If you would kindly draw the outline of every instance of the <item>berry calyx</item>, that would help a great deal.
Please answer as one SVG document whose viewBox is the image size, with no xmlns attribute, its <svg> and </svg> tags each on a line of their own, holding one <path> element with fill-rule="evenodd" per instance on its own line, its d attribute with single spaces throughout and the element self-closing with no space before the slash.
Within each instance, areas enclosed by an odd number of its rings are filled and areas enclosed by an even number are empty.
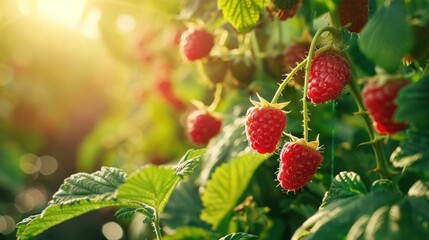
<svg viewBox="0 0 429 240">
<path fill-rule="evenodd" d="M 340 96 L 345 85 L 347 85 L 350 81 L 351 72 L 349 63 L 347 59 L 339 53 L 335 51 L 328 51 L 318 55 L 313 59 L 311 64 L 307 97 L 315 104 L 322 103 L 331 100 L 333 100 Z"/>
<path fill-rule="evenodd" d="M 368 5 L 368 0 L 341 0 L 339 6 L 339 13 L 340 21 L 342 26 L 347 26 L 348 31 L 356 33 L 362 32 L 361 31 L 368 21 L 368 16 L 369 12 Z"/>
<path fill-rule="evenodd" d="M 204 29 L 189 29 L 182 34 L 180 44 L 181 50 L 184 56 L 190 61 L 192 61 L 203 58 L 208 56 L 210 52 L 214 45 L 214 38 L 212 34 L 208 32 Z"/>
<path fill-rule="evenodd" d="M 221 119 L 206 111 L 202 110 L 198 110 L 193 112 L 188 116 L 187 121 L 187 133 L 191 141 L 194 145 L 201 146 L 207 145 L 210 140 L 220 132 L 221 127 L 222 123 Z"/>
<path fill-rule="evenodd" d="M 284 144 L 280 154 L 280 160 L 279 171 L 276 179 L 279 181 L 282 188 L 289 191 L 294 191 L 300 189 L 310 181 L 322 163 L 323 157 L 319 151 L 318 140 L 311 142 L 307 142 L 302 139 L 292 138 L 292 141 Z"/>
<path fill-rule="evenodd" d="M 260 102 L 250 100 L 254 105 L 254 107 L 249 108 L 246 115 L 245 127 L 247 139 L 252 149 L 256 150 L 259 154 L 273 153 L 277 147 L 287 123 L 287 118 L 285 112 L 281 110 L 289 103 L 271 104 L 258 95 Z"/>
<path fill-rule="evenodd" d="M 370 81 L 366 83 L 362 91 L 363 100 L 366 107 L 370 116 L 373 121 L 373 125 L 378 132 L 382 134 L 393 134 L 398 132 L 406 128 L 407 123 L 401 122 L 395 122 L 393 118 L 394 113 L 397 107 L 394 101 L 399 92 L 403 87 L 407 86 L 411 81 L 402 78 L 386 79 L 379 77 L 374 80 Z"/>
</svg>

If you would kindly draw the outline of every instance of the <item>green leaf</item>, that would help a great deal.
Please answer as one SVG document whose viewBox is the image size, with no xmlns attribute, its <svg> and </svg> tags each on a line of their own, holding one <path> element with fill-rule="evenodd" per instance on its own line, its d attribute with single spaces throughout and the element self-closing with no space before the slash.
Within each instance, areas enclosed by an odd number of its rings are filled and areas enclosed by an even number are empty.
<svg viewBox="0 0 429 240">
<path fill-rule="evenodd" d="M 244 118 L 236 116 L 236 114 L 234 114 L 236 117 L 232 123 L 225 125 L 222 129 L 220 134 L 213 139 L 207 148 L 207 152 L 204 156 L 204 160 L 202 163 L 202 169 L 199 177 L 199 181 L 201 185 L 205 186 L 208 180 L 212 173 L 219 165 L 247 152 L 252 152 L 246 139 L 246 135 L 242 133 L 244 133 Z"/>
<path fill-rule="evenodd" d="M 205 149 L 201 149 L 199 150 L 190 150 L 185 153 L 185 154 L 176 166 L 175 168 L 176 170 L 176 175 L 178 175 L 182 180 L 186 177 L 195 170 L 195 169 L 199 164 L 202 157 L 206 151 Z"/>
<path fill-rule="evenodd" d="M 166 225 L 172 229 L 176 229 L 180 227 L 189 226 L 193 226 L 200 227 L 209 228 L 207 224 L 200 219 L 201 212 L 203 207 L 200 197 L 198 186 L 189 178 L 187 180 L 179 183 L 176 188 L 173 192 L 169 201 L 167 204 L 161 217 L 162 222 L 161 223 Z"/>
<path fill-rule="evenodd" d="M 202 200 L 204 208 L 201 215 L 201 219 L 212 225 L 212 229 L 217 229 L 220 223 L 227 215 L 231 213 L 233 209 L 238 203 L 249 183 L 255 171 L 262 162 L 270 156 L 268 155 L 262 155 L 254 153 L 249 153 L 233 159 L 229 163 L 225 163 L 218 167 L 212 175 L 211 179 L 207 184 L 202 196 Z"/>
<path fill-rule="evenodd" d="M 54 194 L 53 199 L 49 202 L 48 206 L 41 214 L 32 216 L 24 220 L 17 224 L 17 236 L 21 239 L 29 239 L 39 234 L 55 225 L 87 212 L 107 207 L 119 206 L 121 204 L 117 200 L 117 190 L 120 185 L 124 183 L 125 173 L 118 169 L 114 168 L 103 167 L 101 170 L 92 174 L 82 173 L 75 174 L 65 180 L 58 192 Z"/>
<path fill-rule="evenodd" d="M 419 172 L 424 172 L 429 173 L 429 131 L 420 129 L 409 129 L 407 132 L 407 138 L 401 142 L 399 147 L 391 154 L 390 160 L 394 167 L 404 168 L 404 171 Z"/>
<path fill-rule="evenodd" d="M 428 76 L 415 83 L 409 85 L 402 89 L 395 100 L 396 105 L 397 103 L 397 108 L 394 116 L 397 121 L 403 122 L 407 121 L 413 123 L 418 126 L 422 126 L 420 127 L 426 130 L 429 125 L 427 119 L 429 119 L 429 111 L 425 111 L 429 105 L 429 94 L 427 94 L 429 91 L 429 76 Z"/>
<path fill-rule="evenodd" d="M 219 239 L 218 235 L 217 234 L 205 229 L 196 227 L 184 227 L 177 229 L 177 230 L 174 234 L 169 236 L 166 236 L 162 239 L 167 240 L 215 240 Z"/>
<path fill-rule="evenodd" d="M 126 208 L 122 208 L 118 210 L 115 214 L 115 218 L 116 217 L 121 219 L 130 218 L 135 215 L 134 214 L 138 213 L 142 213 L 145 217 L 144 221 L 142 222 L 149 224 L 153 223 L 156 219 L 155 209 L 147 205 L 141 204 L 139 204 L 143 206 L 139 208 L 130 208 L 132 207 Z"/>
<path fill-rule="evenodd" d="M 157 214 L 161 214 L 171 195 L 176 186 L 181 179 L 181 178 L 177 173 L 177 169 L 180 169 L 181 176 L 187 176 L 193 169 L 188 166 L 194 166 L 199 160 L 204 152 L 204 150 L 189 150 L 182 159 L 179 164 L 180 167 L 173 168 L 160 166 L 154 166 L 150 165 L 138 170 L 132 174 L 118 190 L 118 199 L 125 203 L 134 203 L 145 204 L 154 208 Z"/>
<path fill-rule="evenodd" d="M 337 200 L 322 208 L 310 218 L 305 221 L 301 227 L 297 229 L 292 238 L 294 240 L 300 239 L 305 236 L 305 239 L 345 239 L 349 231 L 356 222 L 362 217 L 373 214 L 378 209 L 386 205 L 390 205 L 399 199 L 400 195 L 395 191 L 390 191 L 390 188 L 383 189 L 379 187 L 376 191 L 371 192 L 365 195 L 360 194 L 350 197 Z"/>
<path fill-rule="evenodd" d="M 406 197 L 397 203 L 392 205 L 386 205 L 378 209 L 374 213 L 365 216 L 365 221 L 356 222 L 348 234 L 347 239 L 366 239 L 370 240 L 383 239 L 399 240 L 404 239 L 409 239 L 412 235 L 412 239 L 426 239 L 429 234 L 429 229 L 426 224 L 429 220 L 429 202 L 427 198 Z"/>
<path fill-rule="evenodd" d="M 403 1 L 395 0 L 397 1 L 390 1 L 390 5 L 386 5 L 379 9 L 369 21 L 363 30 L 358 41 L 358 45 L 364 54 L 377 65 L 389 72 L 394 72 L 399 67 L 402 58 L 408 53 L 412 46 L 412 38 L 411 29 L 407 22 L 406 9 Z"/>
<path fill-rule="evenodd" d="M 238 232 L 236 233 L 232 233 L 225 236 L 219 239 L 220 240 L 239 240 L 256 239 L 257 237 L 257 236 L 243 232 Z"/>
<path fill-rule="evenodd" d="M 102 167 L 101 170 L 91 174 L 85 173 L 79 173 L 72 175 L 64 181 L 57 192 L 53 196 L 53 198 L 50 202 L 50 204 L 56 204 L 73 203 L 73 202 L 87 199 L 102 198 L 109 198 L 116 193 L 117 188 L 125 182 L 126 174 L 122 170 L 111 167 Z"/>
<path fill-rule="evenodd" d="M 360 176 L 353 172 L 340 172 L 335 178 L 332 182 L 329 191 L 325 195 L 322 201 L 320 208 L 325 207 L 331 203 L 336 201 L 336 200 L 367 193 L 366 187 L 360 178 Z"/>
<path fill-rule="evenodd" d="M 268 5 L 270 1 L 268 0 L 218 0 L 218 8 L 223 11 L 224 18 L 228 21 L 240 32 L 248 32 L 258 23 L 260 14 L 263 12 Z"/>
<path fill-rule="evenodd" d="M 143 203 L 155 208 L 157 213 L 161 213 L 171 194 L 180 179 L 176 174 L 174 169 L 160 166 L 153 166 L 151 165 L 137 171 L 129 177 L 125 183 L 118 189 L 118 198 L 123 202 L 133 203 L 138 202 Z"/>
<path fill-rule="evenodd" d="M 412 185 L 408 192 L 408 196 L 418 197 L 422 197 L 427 196 L 425 197 L 429 199 L 429 184 L 428 182 L 424 182 L 419 180 L 420 181 L 418 181 Z"/>
</svg>

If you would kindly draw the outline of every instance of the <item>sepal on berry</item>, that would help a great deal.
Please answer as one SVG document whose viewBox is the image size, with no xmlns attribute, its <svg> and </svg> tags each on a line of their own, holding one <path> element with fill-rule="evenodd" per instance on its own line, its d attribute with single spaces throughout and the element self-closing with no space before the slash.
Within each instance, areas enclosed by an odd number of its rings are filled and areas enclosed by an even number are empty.
<svg viewBox="0 0 429 240">
<path fill-rule="evenodd" d="M 319 146 L 319 133 L 317 136 L 315 141 L 307 141 L 303 138 L 299 138 L 292 135 L 288 133 L 284 133 L 284 135 L 285 135 L 291 139 L 291 142 L 294 142 L 303 145 L 307 146 L 314 149 L 318 151 L 322 150 L 324 148 L 321 146 Z"/>
<path fill-rule="evenodd" d="M 281 110 L 289 104 L 290 102 L 275 103 L 271 103 L 269 102 L 258 94 L 257 95 L 259 101 L 257 101 L 250 99 L 250 102 L 256 107 L 269 107 Z"/>
</svg>

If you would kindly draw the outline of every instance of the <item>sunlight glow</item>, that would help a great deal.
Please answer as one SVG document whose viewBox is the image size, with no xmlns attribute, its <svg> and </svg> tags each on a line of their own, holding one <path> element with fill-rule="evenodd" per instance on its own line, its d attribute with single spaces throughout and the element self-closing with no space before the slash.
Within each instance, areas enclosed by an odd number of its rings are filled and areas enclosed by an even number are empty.
<svg viewBox="0 0 429 240">
<path fill-rule="evenodd" d="M 82 13 L 86 3 L 86 0 L 26 0 L 19 0 L 18 6 L 22 14 L 26 15 L 33 14 L 37 15 L 42 18 L 71 28 L 77 28 L 80 23 Z"/>
</svg>

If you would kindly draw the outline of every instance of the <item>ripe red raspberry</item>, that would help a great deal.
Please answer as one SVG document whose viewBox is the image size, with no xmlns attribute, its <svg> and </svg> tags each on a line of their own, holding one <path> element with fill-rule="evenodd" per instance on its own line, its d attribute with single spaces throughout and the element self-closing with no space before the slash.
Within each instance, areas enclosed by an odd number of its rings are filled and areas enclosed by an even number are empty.
<svg viewBox="0 0 429 240">
<path fill-rule="evenodd" d="M 309 82 L 308 91 L 307 97 L 315 104 L 322 103 L 327 101 L 336 99 L 340 95 L 342 91 L 344 86 L 350 82 L 350 66 L 346 58 L 345 58 L 340 54 L 334 51 L 329 51 L 318 55 L 312 60 L 312 64 L 310 70 Z"/>
<path fill-rule="evenodd" d="M 287 47 L 284 52 L 283 55 L 283 59 L 285 67 L 286 72 L 290 72 L 296 65 L 304 60 L 308 54 L 309 49 L 310 47 L 310 43 L 306 42 L 295 42 Z M 301 86 L 302 86 L 304 82 L 305 72 L 302 68 L 294 75 L 293 79 L 295 84 Z"/>
<path fill-rule="evenodd" d="M 221 119 L 220 119 L 205 111 L 201 110 L 197 110 L 190 114 L 187 119 L 187 129 L 188 135 L 192 143 L 196 145 L 201 146 L 206 145 L 210 139 L 217 135 L 220 131 L 222 123 Z"/>
<path fill-rule="evenodd" d="M 281 109 L 288 104 L 287 103 L 273 104 L 268 103 L 266 100 L 258 96 L 261 102 L 262 103 L 251 101 L 255 106 L 248 109 L 245 124 L 246 135 L 251 148 L 262 154 L 268 153 L 272 153 L 275 151 L 280 140 L 283 132 L 286 126 L 287 120 L 286 114 Z"/>
<path fill-rule="evenodd" d="M 366 24 L 368 20 L 368 11 L 369 13 L 368 4 L 368 0 L 341 0 L 339 6 L 339 15 L 342 27 L 350 23 L 351 24 L 347 29 L 351 32 L 359 33 L 363 28 Z"/>
<path fill-rule="evenodd" d="M 282 188 L 289 191 L 294 191 L 299 189 L 309 182 L 312 178 L 321 164 L 323 158 L 320 152 L 314 147 L 310 144 L 306 144 L 302 139 L 297 141 L 289 142 L 285 143 L 281 151 L 280 158 L 280 163 L 279 170 L 277 178 L 280 183 Z"/>
<path fill-rule="evenodd" d="M 397 79 L 389 80 L 383 83 L 378 79 L 372 81 L 368 81 L 365 85 L 362 91 L 363 99 L 368 111 L 370 116 L 374 122 L 374 126 L 379 133 L 386 134 L 393 134 L 404 129 L 407 124 L 394 122 L 393 115 L 397 107 L 394 101 L 399 91 L 404 87 L 410 83 L 410 81 L 405 79 Z"/>
<path fill-rule="evenodd" d="M 271 8 L 275 12 L 274 15 L 275 16 L 280 20 L 284 21 L 288 19 L 289 18 L 293 17 L 296 13 L 302 1 L 303 0 L 286 0 L 284 4 L 277 5 L 274 3 Z"/>
<path fill-rule="evenodd" d="M 204 29 L 189 29 L 182 34 L 180 46 L 181 46 L 181 50 L 185 57 L 190 61 L 192 61 L 203 58 L 209 55 L 210 52 L 214 45 L 214 39 L 213 35 L 208 32 Z"/>
</svg>

